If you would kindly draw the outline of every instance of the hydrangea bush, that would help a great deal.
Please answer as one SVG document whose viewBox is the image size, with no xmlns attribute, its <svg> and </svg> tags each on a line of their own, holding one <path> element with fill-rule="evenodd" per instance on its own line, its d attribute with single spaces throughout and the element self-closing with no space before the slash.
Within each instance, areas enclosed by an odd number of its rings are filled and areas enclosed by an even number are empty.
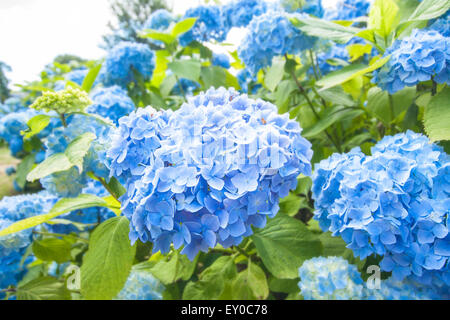
<svg viewBox="0 0 450 320">
<path fill-rule="evenodd" d="M 0 102 L 0 178 L 6 189 L 0 189 L 0 299 L 37 298 L 127 300 L 194 299 L 320 299 L 399 300 L 449 299 L 450 273 L 449 210 L 450 206 L 449 123 L 450 116 L 448 15 L 449 1 L 341 0 L 333 7 L 319 0 L 235 0 L 224 3 L 200 3 L 179 16 L 166 9 L 140 15 L 139 20 L 119 25 L 116 34 L 125 40 L 108 49 L 103 58 L 93 61 L 62 55 L 44 69 L 39 79 L 14 88 L 6 100 Z M 234 35 L 243 35 L 236 43 Z"/>
</svg>

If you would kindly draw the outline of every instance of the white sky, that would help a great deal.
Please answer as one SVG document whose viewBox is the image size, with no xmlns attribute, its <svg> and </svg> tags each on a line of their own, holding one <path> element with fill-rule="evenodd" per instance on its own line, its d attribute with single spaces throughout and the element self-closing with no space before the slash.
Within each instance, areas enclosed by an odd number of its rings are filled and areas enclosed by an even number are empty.
<svg viewBox="0 0 450 320">
<path fill-rule="evenodd" d="M 36 80 L 45 65 L 49 63 L 59 54 L 74 54 L 87 59 L 98 59 L 105 55 L 104 51 L 98 47 L 102 36 L 108 32 L 107 24 L 113 17 L 107 0 L 0 0 L 0 60 L 11 66 L 13 70 L 8 76 L 14 84 L 22 84 L 26 81 Z M 182 13 L 188 8 L 200 4 L 201 0 L 168 0 L 169 5 L 173 8 L 175 13 Z M 230 34 L 230 39 L 236 40 L 244 34 L 238 30 Z M 335 2 L 335 0 L 324 0 L 325 5 Z M 222 0 L 223 4 L 230 0 Z"/>
</svg>

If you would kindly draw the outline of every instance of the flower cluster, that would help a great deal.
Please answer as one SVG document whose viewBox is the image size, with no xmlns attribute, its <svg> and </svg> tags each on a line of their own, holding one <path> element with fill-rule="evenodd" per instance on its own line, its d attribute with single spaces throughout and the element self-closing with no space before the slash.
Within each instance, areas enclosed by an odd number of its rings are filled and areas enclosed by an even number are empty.
<svg viewBox="0 0 450 320">
<path fill-rule="evenodd" d="M 11 285 L 16 285 L 21 278 L 25 270 L 22 263 L 23 256 L 26 249 L 31 243 L 32 230 L 28 229 L 20 232 L 5 236 L 0 237 L 0 289 L 4 289 Z M 11 197 L 4 197 L 0 202 L 0 230 L 1 230 L 20 220 L 44 213 L 48 212 L 56 201 L 56 198 L 44 191 L 36 194 L 28 195 L 22 195 Z"/>
<path fill-rule="evenodd" d="M 390 55 L 390 60 L 380 69 L 375 71 L 373 81 L 381 88 L 392 94 L 402 89 L 406 86 L 413 86 L 423 81 L 427 81 L 432 79 L 438 83 L 450 83 L 450 39 L 433 30 L 421 30 L 415 29 L 410 36 L 401 40 L 397 40 L 391 47 L 386 50 L 385 56 Z"/>
<path fill-rule="evenodd" d="M 115 299 L 116 300 L 162 300 L 162 295 L 165 289 L 161 282 L 152 276 L 149 272 L 141 271 L 135 271 L 133 270 L 130 274 L 126 282 L 124 287 Z"/>
<path fill-rule="evenodd" d="M 382 270 L 392 273 L 395 280 L 401 280 L 407 276 L 423 283 L 450 284 L 449 256 L 450 238 L 447 225 L 450 212 L 449 186 L 450 158 L 439 146 L 429 143 L 428 137 L 410 131 L 406 133 L 386 137 L 372 148 L 372 156 L 366 156 L 357 148 L 346 154 L 335 154 L 319 163 L 315 168 L 312 191 L 315 202 L 315 217 L 324 231 L 331 231 L 334 236 L 341 236 L 356 255 L 362 258 L 376 254 L 384 257 L 380 264 Z"/>
<path fill-rule="evenodd" d="M 166 30 L 175 19 L 172 14 L 168 11 L 164 9 L 158 9 L 152 13 L 144 24 L 144 28 L 146 29 L 159 30 Z"/>
<path fill-rule="evenodd" d="M 65 79 L 69 81 L 73 82 L 81 86 L 88 72 L 88 70 L 86 69 L 80 69 L 78 70 L 74 70 L 70 72 L 65 75 Z"/>
<path fill-rule="evenodd" d="M 109 51 L 107 55 L 99 76 L 100 81 L 106 86 L 118 85 L 122 87 L 126 88 L 129 83 L 137 83 L 138 81 L 136 73 L 145 81 L 151 79 L 155 65 L 155 54 L 147 45 L 138 43 L 128 42 L 121 42 Z"/>
<path fill-rule="evenodd" d="M 270 66 L 274 57 L 283 55 L 289 53 L 289 54 L 298 53 L 305 49 L 312 47 L 316 39 L 308 36 L 307 36 L 298 29 L 293 26 L 286 13 L 279 11 L 271 11 L 254 18 L 251 22 L 248 28 L 248 32 L 241 43 L 238 48 L 238 53 L 240 58 L 254 75 L 261 69 L 267 66 Z M 296 13 L 295 15 L 302 17 L 304 15 Z"/>
<path fill-rule="evenodd" d="M 220 54 L 213 53 L 212 62 L 213 65 L 222 67 L 226 69 L 229 69 L 230 67 L 230 60 L 228 56 L 225 54 L 218 53 Z"/>
<path fill-rule="evenodd" d="M 23 137 L 20 133 L 28 128 L 27 122 L 38 113 L 34 110 L 29 109 L 27 110 L 10 113 L 0 118 L 0 138 L 7 142 L 9 146 L 12 155 L 17 157 L 23 149 Z"/>
<path fill-rule="evenodd" d="M 128 114 L 135 109 L 135 105 L 125 90 L 118 86 L 111 86 L 113 87 L 101 88 L 97 89 L 91 96 L 92 101 L 93 99 L 93 104 L 89 106 L 86 110 L 87 112 L 99 115 L 103 117 L 112 120 L 116 124 L 118 123 L 118 119 Z"/>
<path fill-rule="evenodd" d="M 228 33 L 229 29 L 224 22 L 224 19 L 221 13 L 221 7 L 214 5 L 201 5 L 197 7 L 188 9 L 182 19 L 191 18 L 197 18 L 194 26 L 180 37 L 180 44 L 185 47 L 195 40 L 201 42 L 215 40 L 220 42 L 225 40 Z"/>
<path fill-rule="evenodd" d="M 450 37 L 450 12 L 449 10 L 446 14 L 437 19 L 430 25 L 429 29 L 434 30 L 440 33 L 442 36 L 446 37 Z"/>
<path fill-rule="evenodd" d="M 315 16 L 321 18 L 324 14 L 324 9 L 322 4 L 322 0 L 309 0 L 305 1 L 289 0 L 281 0 L 281 4 L 286 11 L 289 12 L 301 12 Z"/>
<path fill-rule="evenodd" d="M 289 119 L 289 115 L 278 115 L 275 105 L 259 100 L 253 100 L 231 89 L 218 88 L 191 98 L 176 111 L 157 112 L 151 108 L 141 109 L 119 120 L 119 126 L 112 140 L 112 146 L 108 153 L 112 160 L 110 172 L 120 179 L 127 179 L 127 192 L 122 199 L 123 212 L 130 220 L 130 239 L 134 242 L 139 238 L 142 242 L 152 241 L 154 252 L 168 253 L 172 242 L 176 249 L 184 246 L 182 252 L 192 260 L 200 250 L 206 252 L 218 243 L 225 247 L 236 245 L 253 232 L 251 226 L 264 227 L 267 217 L 274 217 L 278 211 L 278 199 L 285 196 L 296 186 L 298 174 L 310 175 L 311 169 L 310 159 L 312 155 L 311 144 L 300 135 L 301 129 L 298 123 Z"/>
<path fill-rule="evenodd" d="M 74 115 L 68 118 L 68 123 L 67 127 L 61 127 L 54 130 L 48 137 L 45 142 L 46 152 L 46 158 L 56 153 L 64 152 L 70 142 L 80 135 L 87 132 L 91 132 L 95 134 L 97 138 L 92 142 L 89 150 L 83 161 L 83 172 L 80 174 L 77 168 L 74 167 L 66 171 L 56 173 L 41 179 L 41 183 L 46 190 L 54 194 L 64 197 L 76 197 L 87 182 L 87 177 L 86 172 L 93 172 L 96 176 L 103 177 L 108 177 L 109 171 L 106 156 L 106 151 L 109 141 L 109 135 L 110 127 L 94 118 L 80 115 Z"/>
<path fill-rule="evenodd" d="M 64 114 L 76 112 L 84 112 L 85 108 L 92 103 L 87 93 L 77 88 L 69 87 L 64 90 L 56 92 L 48 91 L 43 92 L 41 96 L 35 100 L 35 102 L 29 107 L 38 110 L 51 111 L 55 111 L 60 114 Z"/>
<path fill-rule="evenodd" d="M 328 20 L 353 20 L 356 18 L 366 16 L 368 15 L 370 6 L 370 0 L 340 0 L 337 4 L 336 8 L 325 9 L 324 18 Z"/>
<path fill-rule="evenodd" d="M 299 285 L 301 293 L 305 300 L 345 300 L 354 299 L 358 300 L 363 298 L 364 294 L 364 285 L 360 274 L 354 265 L 350 265 L 347 261 L 340 257 L 318 257 L 305 261 L 299 269 L 300 280 Z"/>
<path fill-rule="evenodd" d="M 230 29 L 234 27 L 246 27 L 251 21 L 253 17 L 258 16 L 264 13 L 269 9 L 269 5 L 266 1 L 260 0 L 235 0 L 226 4 L 222 8 L 222 15 L 224 20 L 224 24 Z"/>
<path fill-rule="evenodd" d="M 173 88 L 172 87 L 171 93 L 174 95 L 183 96 L 187 95 L 188 96 L 193 94 L 195 90 L 200 88 L 201 87 L 199 83 L 185 78 L 179 78 L 177 82 Z"/>
<path fill-rule="evenodd" d="M 0 113 L 3 114 L 8 114 L 14 112 L 22 111 L 26 110 L 26 108 L 22 103 L 20 98 L 15 96 L 12 96 L 5 100 L 3 104 L 1 102 L 0 105 Z"/>
</svg>

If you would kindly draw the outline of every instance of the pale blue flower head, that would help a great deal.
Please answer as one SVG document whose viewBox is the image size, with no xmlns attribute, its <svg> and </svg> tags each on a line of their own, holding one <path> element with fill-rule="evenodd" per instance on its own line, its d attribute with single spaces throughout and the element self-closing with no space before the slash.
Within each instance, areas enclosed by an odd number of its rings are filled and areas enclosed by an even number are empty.
<svg viewBox="0 0 450 320">
<path fill-rule="evenodd" d="M 197 7 L 188 9 L 182 19 L 191 18 L 197 18 L 194 26 L 180 37 L 180 43 L 183 47 L 189 45 L 192 41 L 207 42 L 213 40 L 220 42 L 225 40 L 229 30 L 229 27 L 225 23 L 224 19 L 221 13 L 221 7 L 214 5 L 201 5 Z"/>
<path fill-rule="evenodd" d="M 433 30 L 422 30 L 414 29 L 410 36 L 401 40 L 397 40 L 391 47 L 387 49 L 384 56 L 390 56 L 389 61 L 380 69 L 375 71 L 372 81 L 380 87 L 392 94 L 406 87 L 410 87 L 424 81 L 433 80 L 438 83 L 449 83 L 450 75 L 450 39 Z"/>
<path fill-rule="evenodd" d="M 369 14 L 370 4 L 370 0 L 341 0 L 337 3 L 336 8 L 329 8 L 325 9 L 324 18 L 328 20 L 353 20 L 356 18 L 366 16 Z"/>
<path fill-rule="evenodd" d="M 125 90 L 118 86 L 111 86 L 113 87 L 101 88 L 98 89 L 92 93 L 91 98 L 94 103 L 85 110 L 90 113 L 96 114 L 108 119 L 112 120 L 116 124 L 118 124 L 118 119 L 122 117 L 127 115 L 135 109 L 134 103 L 128 95 Z"/>
<path fill-rule="evenodd" d="M 275 216 L 278 210 L 278 200 L 296 187 L 297 177 L 300 173 L 310 175 L 311 144 L 301 136 L 301 129 L 296 121 L 289 120 L 288 115 L 279 115 L 274 105 L 260 100 L 254 100 L 231 89 L 218 88 L 190 98 L 176 111 L 157 112 L 149 107 L 133 113 L 119 121 L 119 128 L 114 136 L 109 155 L 112 159 L 111 172 L 120 179 L 125 179 L 128 191 L 121 199 L 123 212 L 130 220 L 130 237 L 133 242 L 139 239 L 144 242 L 150 241 L 154 242 L 153 251 L 167 253 L 172 243 L 177 249 L 183 247 L 182 253 L 193 259 L 200 250 L 206 252 L 218 243 L 225 247 L 238 244 L 252 232 L 251 226 L 264 227 L 267 218 Z"/>
<path fill-rule="evenodd" d="M 226 69 L 229 69 L 230 67 L 230 60 L 228 56 L 226 54 L 222 53 L 213 53 L 212 62 L 213 65 L 222 67 Z"/>
<path fill-rule="evenodd" d="M 269 9 L 270 5 L 266 1 L 262 0 L 235 0 L 222 6 L 222 15 L 224 18 L 224 22 L 228 28 L 237 27 L 246 27 L 251 21 L 255 16 L 258 16 L 264 13 Z"/>
<path fill-rule="evenodd" d="M 364 289 L 363 281 L 356 267 L 350 264 L 341 257 L 318 257 L 305 261 L 299 269 L 299 273 L 300 281 L 298 285 L 305 300 L 356 300 L 363 299 Z"/>
<path fill-rule="evenodd" d="M 387 136 L 372 148 L 372 156 L 366 156 L 357 149 L 348 154 L 340 155 L 336 154 L 316 165 L 313 180 L 312 192 L 316 210 L 315 217 L 324 231 L 331 231 L 334 236 L 341 236 L 356 255 L 362 258 L 372 255 L 384 256 L 380 264 L 383 271 L 392 272 L 394 279 L 401 280 L 407 276 L 424 283 L 450 284 L 449 267 L 450 237 L 447 223 L 450 212 L 448 193 L 448 169 L 449 157 L 439 146 L 429 143 L 428 137 L 410 131 L 392 136 Z"/>
<path fill-rule="evenodd" d="M 147 45 L 138 43 L 128 42 L 121 42 L 109 51 L 107 55 L 99 76 L 100 81 L 106 86 L 118 85 L 122 87 L 126 88 L 129 83 L 137 83 L 136 72 L 140 78 L 141 76 L 143 81 L 147 81 L 151 79 L 155 65 L 155 54 Z"/>
<path fill-rule="evenodd" d="M 315 42 L 315 38 L 309 37 L 302 33 L 299 29 L 295 28 L 289 20 L 289 15 L 281 11 L 270 11 L 253 19 L 248 27 L 248 31 L 238 48 L 238 53 L 240 58 L 245 64 L 249 71 L 255 74 L 261 69 L 265 67 L 270 66 L 274 57 L 283 55 L 288 53 L 291 54 L 300 53 L 301 51 L 312 47 Z M 296 13 L 295 15 L 302 16 L 303 14 Z"/>
<path fill-rule="evenodd" d="M 141 271 L 136 271 L 132 270 L 126 282 L 124 287 L 115 299 L 116 300 L 162 300 L 162 295 L 165 289 L 165 288 L 161 282 L 152 276 L 149 272 Z"/>
</svg>

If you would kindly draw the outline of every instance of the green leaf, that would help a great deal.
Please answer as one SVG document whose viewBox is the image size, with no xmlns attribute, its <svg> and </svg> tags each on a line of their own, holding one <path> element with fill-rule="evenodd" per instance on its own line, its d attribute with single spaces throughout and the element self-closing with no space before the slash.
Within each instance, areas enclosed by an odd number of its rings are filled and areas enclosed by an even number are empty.
<svg viewBox="0 0 450 320">
<path fill-rule="evenodd" d="M 342 256 L 346 250 L 346 245 L 347 245 L 344 240 L 340 237 L 333 237 L 330 232 L 325 232 L 320 235 L 319 238 L 321 240 L 323 247 L 323 256 Z"/>
<path fill-rule="evenodd" d="M 320 92 L 320 96 L 325 100 L 336 105 L 350 106 L 354 106 L 355 105 L 355 101 L 353 100 L 351 96 L 344 92 L 341 87 L 333 87 L 328 89 Z"/>
<path fill-rule="evenodd" d="M 27 176 L 27 180 L 31 182 L 42 178 L 57 172 L 65 171 L 73 167 L 73 165 L 64 153 L 56 153 L 47 158 L 42 162 L 35 167 Z"/>
<path fill-rule="evenodd" d="M 284 68 L 286 60 L 282 57 L 276 57 L 272 59 L 272 64 L 267 73 L 265 77 L 264 82 L 265 86 L 271 91 L 274 91 L 277 86 L 282 79 L 284 74 Z"/>
<path fill-rule="evenodd" d="M 173 28 L 171 32 L 172 36 L 177 37 L 182 34 L 187 32 L 188 31 L 194 26 L 197 19 L 198 18 L 188 18 L 186 19 L 181 21 L 176 24 Z"/>
<path fill-rule="evenodd" d="M 384 91 L 377 87 L 372 87 L 368 92 L 367 105 L 367 109 L 370 111 L 379 119 L 385 124 L 390 124 L 391 121 L 389 95 L 386 91 Z M 406 112 L 412 103 L 415 97 L 416 92 L 416 88 L 405 88 L 399 91 L 392 95 L 393 100 L 394 114 L 394 119 L 404 112 Z"/>
<path fill-rule="evenodd" d="M 21 161 L 17 167 L 16 182 L 20 188 L 24 189 L 26 182 L 26 177 L 33 167 L 35 160 L 36 155 L 34 154 L 29 154 Z"/>
<path fill-rule="evenodd" d="M 176 38 L 173 35 L 158 31 L 159 30 L 146 29 L 139 33 L 139 37 L 144 38 L 149 38 L 163 42 L 168 45 L 174 42 Z"/>
<path fill-rule="evenodd" d="M 64 282 L 61 282 L 56 279 L 52 277 L 42 277 L 28 282 L 17 288 L 16 294 L 17 300 L 70 300 L 70 293 L 67 289 Z"/>
<path fill-rule="evenodd" d="M 271 291 L 276 292 L 289 293 L 287 294 L 294 293 L 298 293 L 299 289 L 298 285 L 299 279 L 280 279 L 273 277 L 269 280 L 269 287 Z"/>
<path fill-rule="evenodd" d="M 84 79 L 81 86 L 82 89 L 87 92 L 90 92 L 101 69 L 102 65 L 103 64 L 99 63 L 92 67 L 87 74 Z"/>
<path fill-rule="evenodd" d="M 80 173 L 83 171 L 83 158 L 87 153 L 91 145 L 92 141 L 96 138 L 95 134 L 90 132 L 86 132 L 73 140 L 67 147 L 64 153 L 72 164 L 78 168 Z"/>
<path fill-rule="evenodd" d="M 447 12 L 450 8 L 450 0 L 423 0 L 415 10 L 406 21 L 402 22 L 397 28 L 397 33 L 399 36 L 405 33 L 410 31 L 414 28 L 420 27 L 421 22 L 425 22 L 431 19 L 437 18 Z"/>
<path fill-rule="evenodd" d="M 72 244 L 68 241 L 63 239 L 53 238 L 45 238 L 45 239 L 34 241 L 32 245 L 33 252 L 38 259 L 45 261 L 54 261 L 60 264 L 71 260 L 71 248 Z"/>
<path fill-rule="evenodd" d="M 362 64 L 352 64 L 341 69 L 330 73 L 317 82 L 316 83 L 317 85 L 322 87 L 319 91 L 321 92 L 327 89 L 341 84 L 357 77 L 373 71 L 381 67 L 388 61 L 390 57 L 388 56 L 381 59 L 376 60 L 373 64 L 369 66 Z"/>
<path fill-rule="evenodd" d="M 315 136 L 321 133 L 329 127 L 335 123 L 342 121 L 345 119 L 352 119 L 357 117 L 364 113 L 364 111 L 359 109 L 349 108 L 345 108 L 338 106 L 331 109 L 327 109 L 327 113 L 315 124 L 305 130 L 302 134 L 303 137 L 308 138 Z"/>
<path fill-rule="evenodd" d="M 351 62 L 355 61 L 366 54 L 371 54 L 372 49 L 372 45 L 367 43 L 365 44 L 353 44 L 346 47 L 348 51 L 351 58 L 350 61 Z"/>
<path fill-rule="evenodd" d="M 395 27 L 395 25 L 398 21 L 397 13 L 399 9 L 395 2 L 392 0 L 375 0 L 371 7 L 369 15 L 368 27 L 373 30 L 381 36 L 385 38 L 388 36 Z"/>
<path fill-rule="evenodd" d="M 92 207 L 107 207 L 108 205 L 106 201 L 101 198 L 94 195 L 86 194 L 82 194 L 75 198 L 63 198 L 56 203 L 50 211 L 51 212 L 32 217 L 19 221 L 0 231 L 0 236 L 4 236 L 37 226 L 65 213 Z"/>
<path fill-rule="evenodd" d="M 305 205 L 304 198 L 302 198 L 292 193 L 286 197 L 280 200 L 279 207 L 280 205 L 280 211 L 285 214 L 290 216 L 294 216 L 298 213 L 300 209 L 305 207 Z"/>
<path fill-rule="evenodd" d="M 159 253 L 153 255 L 150 261 L 140 264 L 140 269 L 145 270 L 150 272 L 159 280 L 166 285 L 173 283 L 181 279 L 188 280 L 192 275 L 194 271 L 196 265 L 197 257 L 192 263 L 185 255 L 181 255 L 177 250 L 172 250 L 168 255 L 164 256 Z"/>
<path fill-rule="evenodd" d="M 186 287 L 183 293 L 183 300 L 214 300 L 222 298 L 225 290 L 230 281 L 236 277 L 237 273 L 235 265 L 232 256 L 221 256 L 214 263 L 203 271 L 199 276 L 199 280 L 194 282 L 189 282 Z"/>
<path fill-rule="evenodd" d="M 40 114 L 40 115 L 35 116 L 28 121 L 27 124 L 29 128 L 29 129 L 25 130 L 20 133 L 24 136 L 24 139 L 29 139 L 40 132 L 47 127 L 50 122 L 51 118 L 50 116 L 44 114 Z"/>
<path fill-rule="evenodd" d="M 450 8 L 450 0 L 423 0 L 409 18 L 408 20 L 411 21 L 428 20 L 436 18 L 446 13 Z"/>
<path fill-rule="evenodd" d="M 198 81 L 200 76 L 201 70 L 201 64 L 199 61 L 193 60 L 178 60 L 170 63 L 168 63 L 168 68 L 174 72 L 178 77 L 188 79 L 194 81 Z"/>
<path fill-rule="evenodd" d="M 109 219 L 104 222 L 95 229 L 91 236 L 89 248 L 84 257 L 81 269 L 81 292 L 84 298 L 91 300 L 97 299 L 106 300 L 114 299 L 123 287 L 128 277 L 131 270 L 133 261 L 136 251 L 136 246 L 131 246 L 129 236 L 129 222 L 127 218 L 122 216 Z"/>
<path fill-rule="evenodd" d="M 115 177 L 112 177 L 109 182 L 108 185 L 109 188 L 117 199 L 121 197 L 122 195 L 126 193 L 126 190 Z"/>
<path fill-rule="evenodd" d="M 305 260 L 321 254 L 322 250 L 322 246 L 320 240 L 306 228 L 306 226 L 300 221 L 283 214 L 278 214 L 276 217 L 268 222 L 265 228 L 256 230 L 252 238 L 258 253 L 267 269 L 277 278 L 290 279 L 298 277 L 298 269 Z"/>
<path fill-rule="evenodd" d="M 260 267 L 253 263 L 249 260 L 247 269 L 239 273 L 237 277 L 233 282 L 232 287 L 232 294 L 234 299 L 241 300 L 250 300 L 254 299 L 263 300 L 267 298 L 269 293 L 269 289 L 265 273 Z"/>
<path fill-rule="evenodd" d="M 446 87 L 446 88 L 436 95 L 432 97 L 428 105 L 425 109 L 424 118 L 423 117 L 424 127 L 426 132 L 432 142 L 442 140 L 450 140 L 450 88 Z"/>
<path fill-rule="evenodd" d="M 74 166 L 78 167 L 80 174 L 83 169 L 83 159 L 90 147 L 91 143 L 96 137 L 92 132 L 87 132 L 74 139 L 67 147 L 64 153 L 60 153 L 54 154 L 36 166 L 27 176 L 28 181 L 32 182 L 57 172 L 68 170 Z"/>
<path fill-rule="evenodd" d="M 291 22 L 297 27 L 308 35 L 331 40 L 342 43 L 346 43 L 354 37 L 357 33 L 361 31 L 360 29 L 352 27 L 346 27 L 336 23 L 312 17 L 300 19 L 296 17 L 291 18 Z"/>
</svg>

